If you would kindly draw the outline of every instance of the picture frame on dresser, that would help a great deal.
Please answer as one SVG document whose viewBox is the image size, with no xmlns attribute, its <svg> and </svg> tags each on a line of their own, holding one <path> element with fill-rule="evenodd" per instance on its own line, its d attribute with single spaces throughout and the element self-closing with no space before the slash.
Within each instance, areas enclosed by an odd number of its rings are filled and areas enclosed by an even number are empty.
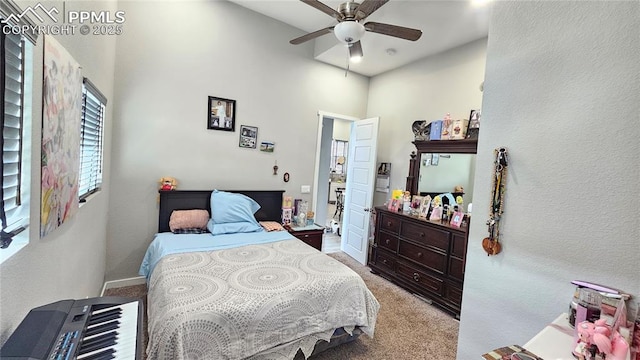
<svg viewBox="0 0 640 360">
<path fill-rule="evenodd" d="M 456 227 L 460 227 L 462 223 L 464 217 L 464 213 L 457 211 L 453 213 L 451 218 L 450 225 Z"/>
<path fill-rule="evenodd" d="M 212 130 L 218 130 L 234 132 L 236 119 L 235 117 L 236 109 L 236 100 L 229 99 L 218 97 L 208 96 L 208 108 L 207 129 Z"/>
<path fill-rule="evenodd" d="M 400 200 L 395 198 L 389 200 L 388 207 L 387 207 L 389 211 L 398 212 L 398 211 L 400 207 Z"/>
<path fill-rule="evenodd" d="M 419 211 L 419 216 L 420 218 L 424 218 L 426 219 L 430 209 L 431 203 L 431 196 L 427 195 L 422 197 L 422 200 Z"/>
</svg>

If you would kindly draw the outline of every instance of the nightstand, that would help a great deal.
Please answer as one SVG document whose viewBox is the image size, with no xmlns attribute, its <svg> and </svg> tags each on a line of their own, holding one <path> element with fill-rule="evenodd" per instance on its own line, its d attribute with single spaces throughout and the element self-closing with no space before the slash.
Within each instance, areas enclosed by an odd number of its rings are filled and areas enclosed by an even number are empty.
<svg viewBox="0 0 640 360">
<path fill-rule="evenodd" d="M 324 227 L 315 224 L 298 227 L 286 226 L 286 228 L 292 235 L 301 240 L 320 251 L 322 250 L 322 239 L 324 231 Z"/>
</svg>

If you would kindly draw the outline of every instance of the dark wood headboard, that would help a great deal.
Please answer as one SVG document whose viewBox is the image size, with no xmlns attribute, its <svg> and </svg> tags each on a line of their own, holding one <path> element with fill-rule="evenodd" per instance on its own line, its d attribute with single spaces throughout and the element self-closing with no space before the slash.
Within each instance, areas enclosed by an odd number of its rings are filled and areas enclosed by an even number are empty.
<svg viewBox="0 0 640 360">
<path fill-rule="evenodd" d="M 160 197 L 158 232 L 170 232 L 169 222 L 172 211 L 177 210 L 206 209 L 211 215 L 210 197 L 213 190 L 174 190 L 170 191 L 159 191 Z M 281 221 L 282 201 L 284 190 L 260 190 L 256 191 L 234 190 L 224 190 L 224 191 L 243 194 L 255 200 L 261 207 L 255 214 L 257 221 Z"/>
</svg>

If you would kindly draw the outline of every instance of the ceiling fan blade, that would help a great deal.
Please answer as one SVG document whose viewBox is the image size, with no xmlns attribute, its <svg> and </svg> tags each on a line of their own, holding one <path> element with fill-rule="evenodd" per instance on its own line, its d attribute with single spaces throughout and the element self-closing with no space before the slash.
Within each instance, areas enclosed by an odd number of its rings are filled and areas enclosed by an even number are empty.
<svg viewBox="0 0 640 360">
<path fill-rule="evenodd" d="M 362 57 L 363 55 L 363 53 L 361 43 L 362 42 L 358 41 L 354 43 L 351 43 L 349 46 L 349 52 L 350 58 L 358 57 Z"/>
<path fill-rule="evenodd" d="M 355 20 L 361 20 L 367 17 L 371 14 L 389 1 L 390 0 L 364 0 L 358 7 L 355 12 L 356 13 Z"/>
<path fill-rule="evenodd" d="M 365 30 L 372 32 L 387 35 L 404 39 L 412 41 L 416 41 L 420 38 L 422 34 L 421 30 L 404 27 L 400 26 L 374 22 L 368 22 L 364 24 Z"/>
<path fill-rule="evenodd" d="M 303 2 L 333 17 L 338 20 L 342 20 L 342 15 L 334 9 L 323 3 L 317 0 L 300 0 Z"/>
<path fill-rule="evenodd" d="M 331 33 L 334 27 L 330 25 L 330 27 L 325 28 L 299 37 L 292 40 L 290 40 L 290 44 L 297 45 L 313 39 L 326 34 Z"/>
</svg>

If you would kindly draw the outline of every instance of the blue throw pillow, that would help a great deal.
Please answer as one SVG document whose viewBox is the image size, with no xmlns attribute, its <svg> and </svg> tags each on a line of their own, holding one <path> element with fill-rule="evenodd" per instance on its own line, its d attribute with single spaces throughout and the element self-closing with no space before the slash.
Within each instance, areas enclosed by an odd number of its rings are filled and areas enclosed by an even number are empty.
<svg viewBox="0 0 640 360">
<path fill-rule="evenodd" d="M 262 231 L 263 229 L 260 225 L 256 226 L 255 222 L 249 222 L 247 221 L 243 222 L 239 222 L 216 224 L 211 220 L 210 220 L 207 226 L 212 235 L 216 235 L 234 233 L 246 233 L 251 232 Z"/>
<path fill-rule="evenodd" d="M 208 223 L 207 227 L 212 234 L 216 234 L 238 232 L 254 232 L 262 229 L 254 215 L 261 207 L 256 201 L 245 195 L 241 194 L 214 190 L 211 195 L 210 204 L 211 202 L 211 218 Z M 222 224 L 234 224 L 226 226 L 217 226 Z"/>
</svg>

